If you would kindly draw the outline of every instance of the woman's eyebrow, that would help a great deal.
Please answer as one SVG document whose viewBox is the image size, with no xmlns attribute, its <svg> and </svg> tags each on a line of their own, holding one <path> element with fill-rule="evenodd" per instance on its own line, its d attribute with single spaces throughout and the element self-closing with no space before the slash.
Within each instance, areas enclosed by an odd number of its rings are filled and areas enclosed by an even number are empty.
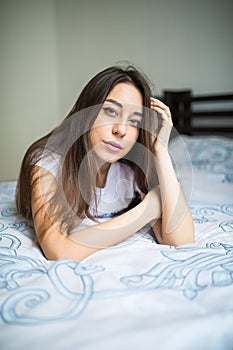
<svg viewBox="0 0 233 350">
<path fill-rule="evenodd" d="M 123 105 L 119 102 L 113 99 L 106 99 L 106 102 L 110 102 L 114 104 L 122 109 L 123 107 Z M 135 110 L 134 114 L 142 117 L 143 115 L 143 113 L 136 111 Z"/>
<path fill-rule="evenodd" d="M 139 116 L 142 117 L 143 117 L 143 113 L 135 111 L 134 114 Z"/>
<path fill-rule="evenodd" d="M 117 101 L 113 99 L 106 99 L 106 102 L 110 102 L 116 105 L 121 108 L 123 108 L 123 105 Z"/>
</svg>

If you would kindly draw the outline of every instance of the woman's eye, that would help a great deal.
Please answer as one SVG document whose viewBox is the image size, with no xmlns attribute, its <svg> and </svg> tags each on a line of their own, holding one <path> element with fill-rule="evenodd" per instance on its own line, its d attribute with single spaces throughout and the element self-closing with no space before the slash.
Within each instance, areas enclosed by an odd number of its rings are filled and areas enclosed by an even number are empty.
<svg viewBox="0 0 233 350">
<path fill-rule="evenodd" d="M 140 127 L 141 125 L 141 121 L 136 119 L 130 119 L 130 123 L 134 126 L 136 127 Z"/>
<path fill-rule="evenodd" d="M 113 108 L 109 107 L 104 107 L 103 109 L 107 115 L 111 116 L 112 117 L 118 116 L 117 115 L 117 113 Z"/>
</svg>

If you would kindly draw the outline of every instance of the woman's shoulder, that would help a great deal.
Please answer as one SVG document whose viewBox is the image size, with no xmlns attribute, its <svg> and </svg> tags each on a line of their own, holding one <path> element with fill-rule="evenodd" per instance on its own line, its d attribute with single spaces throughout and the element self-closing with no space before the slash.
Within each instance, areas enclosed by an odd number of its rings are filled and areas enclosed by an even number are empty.
<svg viewBox="0 0 233 350">
<path fill-rule="evenodd" d="M 40 167 L 51 173 L 57 178 L 59 169 L 60 169 L 62 157 L 60 154 L 54 151 L 52 151 L 48 149 L 44 149 L 44 150 L 41 154 L 40 158 L 39 159 L 35 164 L 35 165 Z"/>
</svg>

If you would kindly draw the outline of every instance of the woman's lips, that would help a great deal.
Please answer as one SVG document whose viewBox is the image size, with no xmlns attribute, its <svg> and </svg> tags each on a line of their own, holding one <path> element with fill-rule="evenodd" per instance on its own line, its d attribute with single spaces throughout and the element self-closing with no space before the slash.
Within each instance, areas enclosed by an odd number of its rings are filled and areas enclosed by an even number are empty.
<svg viewBox="0 0 233 350">
<path fill-rule="evenodd" d="M 124 148 L 119 144 L 113 141 L 103 141 L 105 145 L 110 151 L 114 152 L 118 152 Z"/>
</svg>

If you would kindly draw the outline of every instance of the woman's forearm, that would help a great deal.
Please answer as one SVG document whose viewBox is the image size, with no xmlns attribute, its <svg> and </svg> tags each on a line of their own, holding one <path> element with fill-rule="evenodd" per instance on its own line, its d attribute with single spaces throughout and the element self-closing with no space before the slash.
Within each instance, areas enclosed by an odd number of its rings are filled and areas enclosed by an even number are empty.
<svg viewBox="0 0 233 350">
<path fill-rule="evenodd" d="M 101 223 L 86 229 L 75 232 L 69 235 L 64 234 L 53 225 L 49 227 L 44 237 L 40 240 L 40 244 L 46 257 L 51 260 L 56 260 L 62 258 L 66 258 L 81 261 L 88 256 L 104 248 L 116 245 L 129 237 L 136 232 L 155 217 L 161 215 L 160 202 L 159 198 L 156 192 L 151 192 L 144 198 L 142 202 L 132 209 L 125 213 L 104 223 Z M 36 221 L 41 220 L 37 216 Z"/>
<path fill-rule="evenodd" d="M 194 228 L 192 216 L 188 207 L 187 203 L 173 167 L 170 156 L 167 150 L 165 149 L 156 156 L 156 165 L 160 188 L 162 211 L 162 217 L 159 241 L 165 244 L 180 245 L 193 242 L 194 240 Z"/>
<path fill-rule="evenodd" d="M 126 239 L 136 232 L 152 220 L 161 216 L 160 198 L 155 192 L 153 195 L 153 204 L 151 201 L 151 195 L 146 195 L 142 202 L 132 209 L 121 215 L 110 220 L 109 221 L 92 226 L 89 228 L 77 231 L 69 235 L 70 239 L 82 245 L 87 245 L 85 246 L 92 247 L 105 248 L 119 243 Z"/>
</svg>

